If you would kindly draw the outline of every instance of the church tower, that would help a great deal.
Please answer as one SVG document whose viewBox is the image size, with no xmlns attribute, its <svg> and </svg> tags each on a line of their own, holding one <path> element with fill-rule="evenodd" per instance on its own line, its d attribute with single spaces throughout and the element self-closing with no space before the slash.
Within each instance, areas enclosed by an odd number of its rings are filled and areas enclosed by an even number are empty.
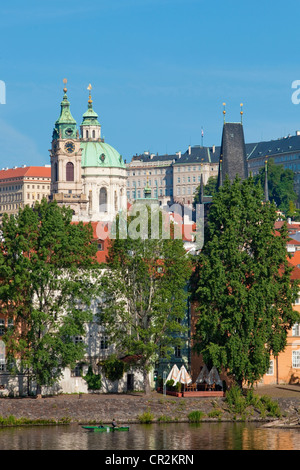
<svg viewBox="0 0 300 470">
<path fill-rule="evenodd" d="M 242 180 L 247 179 L 248 175 L 246 152 L 242 119 L 240 123 L 225 122 L 225 107 L 223 112 L 224 118 L 223 130 L 220 154 L 218 182 L 218 187 L 222 186 L 227 175 L 232 183 L 237 174 Z M 241 118 L 243 113 L 241 109 Z M 225 103 L 223 103 L 224 107 Z"/>
<path fill-rule="evenodd" d="M 60 115 L 55 124 L 52 137 L 52 147 L 50 151 L 51 167 L 51 192 L 50 199 L 55 200 L 60 204 L 70 206 L 73 210 L 74 215 L 78 215 L 82 211 L 86 210 L 88 201 L 83 193 L 81 171 L 81 153 L 80 140 L 76 122 L 71 113 L 70 108 L 70 103 L 67 96 L 66 79 L 64 79 L 64 95 L 61 104 L 61 110 Z"/>
<path fill-rule="evenodd" d="M 127 198 L 126 193 L 127 173 L 125 164 L 121 155 L 101 137 L 101 126 L 98 120 L 98 115 L 93 108 L 93 101 L 91 97 L 91 84 L 88 87 L 89 92 L 88 107 L 83 116 L 80 127 L 81 133 L 81 170 L 83 186 L 83 190 L 89 200 L 88 209 L 86 215 L 86 220 L 91 221 L 113 221 L 119 211 L 127 211 Z"/>
</svg>

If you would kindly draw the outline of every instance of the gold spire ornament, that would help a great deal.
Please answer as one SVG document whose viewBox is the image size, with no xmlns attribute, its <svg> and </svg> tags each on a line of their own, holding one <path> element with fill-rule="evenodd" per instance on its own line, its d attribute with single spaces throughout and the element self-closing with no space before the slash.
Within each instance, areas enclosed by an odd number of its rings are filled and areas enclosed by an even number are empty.
<svg viewBox="0 0 300 470">
<path fill-rule="evenodd" d="M 91 94 L 92 86 L 90 83 L 87 88 L 89 91 L 89 98 L 88 102 L 91 104 L 92 103 Z"/>
<path fill-rule="evenodd" d="M 223 103 L 223 114 L 224 122 L 225 124 L 225 119 L 226 111 L 225 106 L 226 108 L 226 103 Z"/>
<path fill-rule="evenodd" d="M 240 104 L 241 109 L 240 113 L 241 117 L 241 122 L 242 124 L 243 114 L 243 103 Z"/>
<path fill-rule="evenodd" d="M 65 85 L 63 89 L 64 93 L 68 92 L 67 91 L 66 85 L 67 83 L 67 79 L 65 78 L 64 77 L 63 82 Z"/>
</svg>

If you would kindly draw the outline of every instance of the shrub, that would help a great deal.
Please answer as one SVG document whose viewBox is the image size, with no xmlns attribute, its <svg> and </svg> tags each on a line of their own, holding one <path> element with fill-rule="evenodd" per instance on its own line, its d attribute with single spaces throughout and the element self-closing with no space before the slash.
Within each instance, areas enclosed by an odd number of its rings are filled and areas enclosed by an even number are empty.
<svg viewBox="0 0 300 470">
<path fill-rule="evenodd" d="M 167 390 L 171 391 L 174 390 L 174 381 L 175 380 L 171 379 L 166 382 L 166 386 Z"/>
<path fill-rule="evenodd" d="M 172 421 L 172 418 L 168 416 L 164 415 L 163 415 L 159 417 L 158 420 L 159 422 L 163 422 L 167 423 Z"/>
<path fill-rule="evenodd" d="M 113 382 L 114 381 L 119 380 L 123 377 L 125 369 L 125 365 L 123 361 L 119 360 L 115 355 L 111 355 L 107 360 L 103 361 L 102 367 L 106 378 Z"/>
<path fill-rule="evenodd" d="M 239 414 L 242 414 L 248 405 L 246 399 L 243 395 L 242 390 L 237 386 L 233 386 L 228 390 L 227 390 L 225 398 L 227 404 L 228 404 L 230 411 L 235 412 Z"/>
<path fill-rule="evenodd" d="M 152 422 L 154 418 L 154 417 L 153 413 L 149 410 L 145 412 L 141 415 L 138 415 L 138 419 L 140 423 L 145 424 L 153 423 Z"/>
<path fill-rule="evenodd" d="M 262 396 L 260 399 L 260 403 L 261 403 L 263 408 L 266 410 L 268 416 L 273 417 L 281 417 L 281 411 L 278 402 L 272 400 L 270 397 L 266 396 Z"/>
<path fill-rule="evenodd" d="M 96 374 L 94 374 L 91 366 L 89 366 L 88 370 L 87 375 L 83 377 L 86 381 L 88 385 L 88 390 L 98 390 L 100 389 L 102 385 L 101 383 L 101 379 L 100 375 Z"/>
<path fill-rule="evenodd" d="M 188 414 L 188 418 L 191 423 L 198 423 L 202 421 L 202 420 L 205 415 L 205 413 L 201 411 L 194 411 Z"/>
<path fill-rule="evenodd" d="M 208 417 L 212 418 L 216 418 L 220 419 L 223 413 L 222 410 L 216 409 L 212 410 L 212 411 L 208 413 Z"/>
</svg>

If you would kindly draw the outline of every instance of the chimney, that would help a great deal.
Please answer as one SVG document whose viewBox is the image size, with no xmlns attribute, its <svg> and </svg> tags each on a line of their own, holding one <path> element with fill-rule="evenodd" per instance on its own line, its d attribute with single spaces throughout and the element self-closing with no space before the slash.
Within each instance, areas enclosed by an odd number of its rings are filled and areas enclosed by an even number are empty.
<svg viewBox="0 0 300 470">
<path fill-rule="evenodd" d="M 189 144 L 188 150 L 188 154 L 191 155 L 191 147 Z"/>
<path fill-rule="evenodd" d="M 215 153 L 215 145 L 213 145 L 212 150 L 213 153 Z"/>
<path fill-rule="evenodd" d="M 299 136 L 300 135 L 300 131 L 298 129 L 296 132 L 296 136 Z"/>
</svg>

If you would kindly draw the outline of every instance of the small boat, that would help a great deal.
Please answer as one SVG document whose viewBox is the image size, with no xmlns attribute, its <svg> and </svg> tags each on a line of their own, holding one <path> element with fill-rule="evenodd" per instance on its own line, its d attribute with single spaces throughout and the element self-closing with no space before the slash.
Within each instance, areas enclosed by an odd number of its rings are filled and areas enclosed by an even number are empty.
<svg viewBox="0 0 300 470">
<path fill-rule="evenodd" d="M 90 426 L 82 426 L 82 428 L 88 430 L 88 431 L 99 432 L 105 432 L 124 431 L 129 431 L 129 427 L 123 426 L 114 427 L 112 426 L 105 426 L 101 425 L 101 426 L 92 425 Z"/>
</svg>

